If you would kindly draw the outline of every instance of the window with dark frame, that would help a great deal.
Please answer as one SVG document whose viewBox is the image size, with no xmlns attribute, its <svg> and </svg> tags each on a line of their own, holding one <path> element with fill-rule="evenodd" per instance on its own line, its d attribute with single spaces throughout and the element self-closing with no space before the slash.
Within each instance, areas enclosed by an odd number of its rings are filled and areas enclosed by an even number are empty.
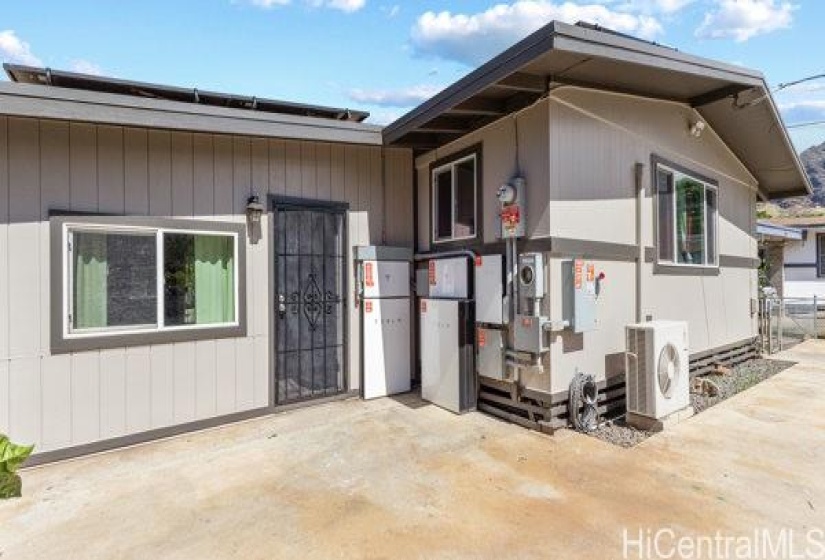
<svg viewBox="0 0 825 560">
<path fill-rule="evenodd" d="M 657 164 L 656 171 L 658 262 L 666 265 L 712 267 L 718 265 L 717 237 L 718 203 L 717 187 L 700 178 L 662 164 Z"/>
<path fill-rule="evenodd" d="M 477 236 L 477 169 L 478 159 L 476 154 L 471 154 L 438 166 L 432 172 L 432 231 L 434 243 L 471 239 Z"/>
</svg>

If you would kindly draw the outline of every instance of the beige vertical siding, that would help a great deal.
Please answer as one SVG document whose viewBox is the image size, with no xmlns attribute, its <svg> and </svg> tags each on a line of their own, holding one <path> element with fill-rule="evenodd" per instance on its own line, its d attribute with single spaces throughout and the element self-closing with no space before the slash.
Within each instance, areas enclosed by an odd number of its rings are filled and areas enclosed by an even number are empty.
<svg viewBox="0 0 825 560">
<path fill-rule="evenodd" d="M 694 110 L 684 105 L 576 88 L 561 88 L 537 105 L 418 158 L 415 163 L 418 174 L 418 250 L 430 249 L 430 164 L 475 143 L 482 143 L 483 171 L 484 243 L 494 242 L 495 188 L 515 175 L 516 119 L 518 124 L 519 170 L 527 182 L 527 229 L 529 238 L 556 238 L 636 245 L 636 212 L 634 164 L 645 164 L 643 182 L 647 192 L 641 214 L 644 247 L 654 246 L 654 203 L 651 186 L 651 154 L 655 154 L 714 179 L 719 182 L 719 253 L 726 256 L 756 258 L 758 248 L 754 237 L 756 181 L 710 127 L 698 140 L 688 134 L 689 124 L 698 117 Z M 697 352 L 755 336 L 756 322 L 750 311 L 750 299 L 757 296 L 756 270 L 722 267 L 718 276 L 700 276 L 687 271 L 681 275 L 656 274 L 648 262 L 643 269 L 643 317 L 686 320 L 689 325 L 691 350 Z M 612 259 L 596 261 L 597 271 L 607 274 L 598 304 L 599 328 L 579 336 L 566 332 L 553 337 L 546 373 L 525 373 L 521 379 L 531 388 L 554 392 L 565 391 L 576 369 L 602 377 L 623 372 L 624 326 L 636 321 L 636 262 Z M 544 310 L 554 319 L 562 319 L 562 261 L 577 254 L 551 257 L 547 268 L 550 291 Z"/>
<path fill-rule="evenodd" d="M 50 309 L 49 210 L 66 210 L 245 222 L 245 206 L 249 194 L 289 196 L 350 203 L 349 244 L 385 243 L 412 246 L 412 158 L 408 150 L 245 137 L 0 117 L 0 432 L 9 432 L 16 441 L 35 443 L 42 452 L 269 406 L 272 345 L 272 247 L 268 233 L 256 244 L 247 244 L 247 337 L 54 355 L 49 350 L 51 313 L 62 311 Z M 358 319 L 351 282 L 348 291 L 351 388 L 358 388 Z M 263 232 L 270 232 L 271 220 L 264 216 Z M 384 208 L 394 219 L 385 220 Z"/>
</svg>

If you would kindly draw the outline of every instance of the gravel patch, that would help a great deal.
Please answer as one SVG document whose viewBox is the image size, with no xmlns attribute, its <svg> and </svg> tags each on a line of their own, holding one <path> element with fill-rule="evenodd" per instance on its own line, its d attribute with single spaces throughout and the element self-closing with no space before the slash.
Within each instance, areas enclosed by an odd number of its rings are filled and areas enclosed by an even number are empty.
<svg viewBox="0 0 825 560">
<path fill-rule="evenodd" d="M 711 375 L 702 376 L 717 386 L 719 390 L 719 394 L 715 396 L 710 396 L 702 394 L 691 394 L 691 403 L 697 413 L 702 411 L 730 397 L 755 385 L 792 366 L 795 362 L 767 359 L 754 359 L 734 367 L 728 375 Z"/>
<path fill-rule="evenodd" d="M 701 394 L 690 394 L 690 400 L 695 412 L 699 413 L 738 393 L 751 387 L 794 365 L 794 362 L 768 359 L 754 359 L 733 367 L 727 375 L 707 375 L 703 377 L 713 383 L 719 390 L 718 395 L 712 396 Z M 632 447 L 643 441 L 655 433 L 637 429 L 626 424 L 623 417 L 606 421 L 589 435 L 615 445 L 627 448 Z"/>
<path fill-rule="evenodd" d="M 651 436 L 654 433 L 637 429 L 626 424 L 623 418 L 614 420 L 609 420 L 601 425 L 589 435 L 616 445 L 627 448 L 632 447 Z"/>
</svg>

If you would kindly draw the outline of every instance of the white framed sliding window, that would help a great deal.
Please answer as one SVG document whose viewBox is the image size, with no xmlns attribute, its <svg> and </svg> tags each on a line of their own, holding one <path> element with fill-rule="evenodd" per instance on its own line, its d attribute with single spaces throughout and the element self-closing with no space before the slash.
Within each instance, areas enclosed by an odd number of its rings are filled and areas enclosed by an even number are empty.
<svg viewBox="0 0 825 560">
<path fill-rule="evenodd" d="M 126 218 L 117 219 L 83 218 L 75 220 L 60 217 L 57 227 L 53 222 L 52 240 L 59 243 L 59 256 L 52 250 L 52 263 L 60 263 L 60 301 L 53 301 L 53 309 L 60 310 L 58 320 L 52 319 L 52 349 L 76 349 L 78 340 L 84 349 L 245 335 L 245 300 L 244 281 L 245 243 L 244 226 L 193 221 Z"/>
<path fill-rule="evenodd" d="M 671 266 L 714 268 L 718 267 L 718 188 L 712 182 L 673 166 L 656 162 L 655 171 L 657 218 L 657 263 Z"/>
<path fill-rule="evenodd" d="M 432 171 L 432 238 L 434 243 L 438 243 L 474 239 L 478 235 L 476 226 L 478 209 L 477 191 L 478 187 L 478 155 L 473 153 L 437 166 Z"/>
</svg>

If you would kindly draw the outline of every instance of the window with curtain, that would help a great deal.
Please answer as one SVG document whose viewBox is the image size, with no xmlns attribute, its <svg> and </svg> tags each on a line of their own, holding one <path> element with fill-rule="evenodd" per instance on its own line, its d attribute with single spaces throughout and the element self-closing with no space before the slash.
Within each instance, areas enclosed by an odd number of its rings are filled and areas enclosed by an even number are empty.
<svg viewBox="0 0 825 560">
<path fill-rule="evenodd" d="M 473 154 L 439 166 L 433 170 L 432 178 L 433 242 L 441 242 L 476 238 L 477 194 L 477 156 Z"/>
<path fill-rule="evenodd" d="M 718 265 L 717 244 L 717 222 L 718 218 L 717 187 L 699 178 L 658 163 L 656 170 L 657 225 L 658 262 L 665 264 L 703 266 L 714 266 Z"/>
<path fill-rule="evenodd" d="M 238 325 L 237 234 L 225 232 L 192 232 L 158 228 L 85 227 L 81 226 L 67 228 L 67 279 L 68 335 L 95 332 L 138 332 L 206 326 Z"/>
</svg>

